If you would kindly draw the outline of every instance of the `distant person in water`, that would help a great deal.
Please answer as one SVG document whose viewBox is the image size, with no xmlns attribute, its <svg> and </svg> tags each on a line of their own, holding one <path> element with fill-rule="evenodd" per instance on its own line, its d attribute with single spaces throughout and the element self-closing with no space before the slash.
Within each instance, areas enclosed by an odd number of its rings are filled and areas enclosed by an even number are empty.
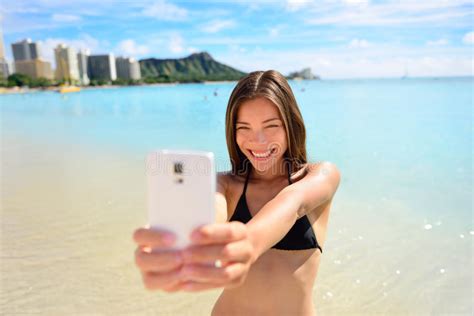
<svg viewBox="0 0 474 316">
<path fill-rule="evenodd" d="M 138 246 L 135 252 L 136 263 L 142 274 L 145 287 L 150 290 L 162 290 L 166 292 L 189 291 L 199 291 L 216 288 L 224 288 L 212 311 L 212 315 L 316 315 L 312 292 L 325 242 L 331 205 L 340 181 L 340 172 L 332 162 L 307 162 L 305 125 L 293 93 L 286 79 L 275 70 L 252 72 L 238 82 L 229 99 L 226 114 L 226 141 L 233 170 L 218 173 L 216 199 L 217 223 L 198 227 L 193 233 L 193 245 L 176 252 L 169 249 L 173 244 L 166 241 L 167 232 L 141 228 L 135 231 L 133 237 Z M 152 253 L 149 248 L 162 249 Z"/>
</svg>

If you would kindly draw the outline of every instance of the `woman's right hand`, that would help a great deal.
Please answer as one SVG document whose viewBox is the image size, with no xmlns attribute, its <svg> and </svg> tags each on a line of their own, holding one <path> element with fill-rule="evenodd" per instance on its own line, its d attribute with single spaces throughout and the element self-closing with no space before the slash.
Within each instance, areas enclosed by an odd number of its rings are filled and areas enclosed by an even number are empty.
<svg viewBox="0 0 474 316">
<path fill-rule="evenodd" d="M 173 233 L 144 227 L 136 230 L 133 234 L 133 239 L 138 245 L 135 252 L 135 262 L 141 273 L 144 285 L 149 290 L 162 290 L 168 292 L 175 292 L 181 290 L 180 270 L 183 264 L 183 261 L 180 250 L 174 250 L 171 248 L 174 244 L 176 239 Z"/>
</svg>

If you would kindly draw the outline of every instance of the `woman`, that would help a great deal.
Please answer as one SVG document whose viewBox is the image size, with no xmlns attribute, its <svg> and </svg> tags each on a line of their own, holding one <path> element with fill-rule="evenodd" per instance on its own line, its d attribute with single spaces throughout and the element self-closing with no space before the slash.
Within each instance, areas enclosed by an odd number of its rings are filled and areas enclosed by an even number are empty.
<svg viewBox="0 0 474 316">
<path fill-rule="evenodd" d="M 340 181 L 340 175 L 336 166 L 330 162 L 308 163 L 306 156 L 304 123 L 291 89 L 284 77 L 276 70 L 252 72 L 240 80 L 230 96 L 226 114 L 226 135 L 228 149 L 232 164 L 231 172 L 218 173 L 216 199 L 217 223 L 197 228 L 192 235 L 192 245 L 180 252 L 168 249 L 173 243 L 173 234 L 141 227 L 134 232 L 134 240 L 138 245 L 135 255 L 136 263 L 142 273 L 144 285 L 150 290 L 161 289 L 167 292 L 184 291 L 197 291 L 214 288 L 224 288 L 212 311 L 212 315 L 314 315 L 315 311 L 312 299 L 312 289 L 315 280 L 326 235 L 330 206 Z"/>
</svg>

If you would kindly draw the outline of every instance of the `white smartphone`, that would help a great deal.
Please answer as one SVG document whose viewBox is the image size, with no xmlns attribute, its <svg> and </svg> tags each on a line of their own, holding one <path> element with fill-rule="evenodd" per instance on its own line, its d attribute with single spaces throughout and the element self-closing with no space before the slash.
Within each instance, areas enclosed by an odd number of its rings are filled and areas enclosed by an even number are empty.
<svg viewBox="0 0 474 316">
<path fill-rule="evenodd" d="M 169 230 L 177 235 L 177 241 L 174 248 L 180 249 L 189 245 L 189 237 L 193 229 L 201 225 L 215 222 L 215 196 L 216 178 L 213 152 L 174 150 L 158 150 L 147 154 L 146 169 L 148 193 L 148 217 L 150 228 Z"/>
</svg>

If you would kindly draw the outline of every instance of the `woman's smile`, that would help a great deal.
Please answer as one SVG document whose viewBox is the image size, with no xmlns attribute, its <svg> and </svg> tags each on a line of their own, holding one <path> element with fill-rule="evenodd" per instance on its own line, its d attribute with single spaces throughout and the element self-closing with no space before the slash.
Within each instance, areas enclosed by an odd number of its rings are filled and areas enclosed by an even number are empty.
<svg viewBox="0 0 474 316">
<path fill-rule="evenodd" d="M 276 153 L 277 151 L 275 147 L 272 148 L 266 151 L 251 150 L 249 149 L 248 151 L 255 160 L 260 161 L 264 161 L 268 159 Z"/>
<path fill-rule="evenodd" d="M 236 140 L 237 145 L 241 151 L 251 163 L 255 169 L 271 178 L 274 177 L 272 169 L 277 168 L 284 170 L 279 166 L 283 164 L 282 156 L 288 147 L 286 132 L 281 115 L 277 106 L 271 101 L 263 97 L 258 97 L 246 101 L 241 104 L 238 109 L 235 122 Z"/>
</svg>

